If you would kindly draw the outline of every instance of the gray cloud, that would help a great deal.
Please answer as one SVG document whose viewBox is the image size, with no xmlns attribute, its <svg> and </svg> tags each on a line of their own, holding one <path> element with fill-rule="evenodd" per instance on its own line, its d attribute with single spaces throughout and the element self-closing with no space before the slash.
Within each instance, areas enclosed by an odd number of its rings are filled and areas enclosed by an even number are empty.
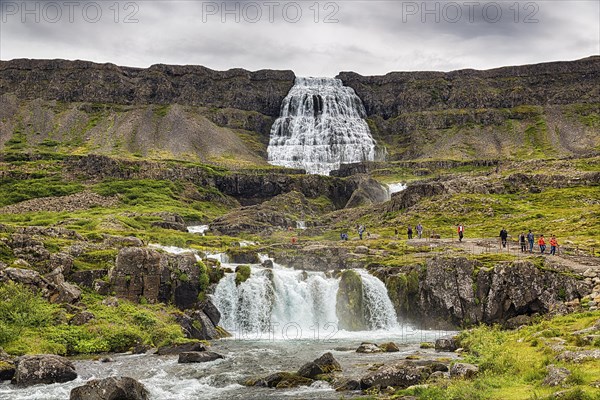
<svg viewBox="0 0 600 400">
<path fill-rule="evenodd" d="M 244 68 L 252 70 L 265 68 L 294 70 L 297 74 L 333 76 L 342 70 L 352 70 L 364 74 L 381 74 L 396 70 L 449 70 L 461 68 L 492 68 L 498 66 L 580 58 L 600 53 L 600 3 L 594 0 L 518 2 L 518 15 L 513 1 L 480 1 L 470 6 L 464 1 L 415 2 L 399 1 L 280 1 L 278 6 L 270 8 L 266 1 L 120 1 L 118 15 L 113 7 L 114 1 L 78 1 L 72 10 L 73 21 L 69 21 L 68 8 L 63 1 L 16 1 L 0 0 L 0 58 L 4 60 L 16 58 L 53 58 L 80 59 L 143 67 L 156 63 L 204 65 L 214 69 Z M 62 13 L 62 18 L 55 18 L 57 5 Z M 323 23 L 327 16 L 340 22 Z M 524 22 L 527 16 L 538 21 Z M 433 12 L 424 15 L 424 7 Z M 314 3 L 320 7 L 315 15 Z M 302 15 L 296 13 L 299 5 Z M 97 17 L 97 8 L 103 12 Z"/>
</svg>

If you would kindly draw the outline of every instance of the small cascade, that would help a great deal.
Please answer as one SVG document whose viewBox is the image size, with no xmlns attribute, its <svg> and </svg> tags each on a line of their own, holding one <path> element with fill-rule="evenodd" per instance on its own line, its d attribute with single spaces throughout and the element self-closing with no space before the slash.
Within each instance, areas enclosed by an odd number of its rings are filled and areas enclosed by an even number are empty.
<svg viewBox="0 0 600 400">
<path fill-rule="evenodd" d="M 216 307 L 220 310 L 222 317 L 220 324 L 227 330 L 238 331 L 242 330 L 248 332 L 262 332 L 270 330 L 271 318 L 271 314 L 273 303 L 273 289 L 270 281 L 270 277 L 267 270 L 254 270 L 248 280 L 237 286 L 235 280 L 235 273 L 228 274 L 220 281 L 215 290 L 213 297 Z"/>
<path fill-rule="evenodd" d="M 395 309 L 389 297 L 384 283 L 376 277 L 363 270 L 355 270 L 360 274 L 363 284 L 363 298 L 367 320 L 369 327 L 373 330 L 381 329 L 388 330 L 392 330 L 398 327 Z"/>
<path fill-rule="evenodd" d="M 406 189 L 407 185 L 403 183 L 389 183 L 391 184 L 387 184 L 388 188 L 388 192 L 390 196 L 395 193 L 402 191 Z"/>
<path fill-rule="evenodd" d="M 343 85 L 340 79 L 326 78 L 305 78 L 297 77 L 294 85 L 283 101 L 279 118 L 275 121 L 271 129 L 270 140 L 268 148 L 268 159 L 271 164 L 288 167 L 305 169 L 307 173 L 327 175 L 333 170 L 338 169 L 341 164 L 375 160 L 382 157 L 384 153 L 378 154 L 375 141 L 372 137 L 365 119 L 366 114 L 363 104 L 352 88 Z"/>
<path fill-rule="evenodd" d="M 299 229 L 304 230 L 306 229 L 306 225 L 305 221 L 299 221 L 301 220 L 297 221 L 296 222 L 296 228 Z"/>
</svg>

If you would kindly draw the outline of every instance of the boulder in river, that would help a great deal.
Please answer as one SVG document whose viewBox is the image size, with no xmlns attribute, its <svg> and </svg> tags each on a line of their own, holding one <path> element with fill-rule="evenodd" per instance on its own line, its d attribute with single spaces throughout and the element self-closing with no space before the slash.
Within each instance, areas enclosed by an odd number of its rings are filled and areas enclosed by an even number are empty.
<svg viewBox="0 0 600 400">
<path fill-rule="evenodd" d="M 275 388 L 291 388 L 299 386 L 307 386 L 311 385 L 314 381 L 309 378 L 303 377 L 297 374 L 288 372 L 276 372 L 264 378 L 259 379 L 254 381 L 248 381 L 246 385 L 253 386 Z"/>
<path fill-rule="evenodd" d="M 77 378 L 77 374 L 74 366 L 72 362 L 66 358 L 55 355 L 30 355 L 19 358 L 14 376 L 11 383 L 22 386 L 29 386 L 37 384 L 46 384 L 67 382 Z"/>
<path fill-rule="evenodd" d="M 194 351 L 192 352 L 183 352 L 179 354 L 178 363 L 198 363 L 214 361 L 218 359 L 223 359 L 224 357 L 220 354 L 214 352 L 208 351 L 202 351 L 198 352 Z"/>
<path fill-rule="evenodd" d="M 298 370 L 297 374 L 304 377 L 314 379 L 318 378 L 319 375 L 327 374 L 338 371 L 342 371 L 341 365 L 339 363 L 333 356 L 332 353 L 329 352 L 324 354 L 320 357 L 311 362 L 305 364 Z"/>
<path fill-rule="evenodd" d="M 376 371 L 362 378 L 360 382 L 363 390 L 373 387 L 382 388 L 392 387 L 399 388 L 404 388 L 418 384 L 427 379 L 429 369 L 423 366 L 418 366 L 412 363 L 406 362 L 402 362 L 384 366 Z"/>
<path fill-rule="evenodd" d="M 457 336 L 453 336 L 449 335 L 437 339 L 435 342 L 435 350 L 438 351 L 442 351 L 451 352 L 455 351 L 458 347 L 457 340 Z"/>
<path fill-rule="evenodd" d="M 382 349 L 376 344 L 374 343 L 364 342 L 357 348 L 356 352 L 359 353 L 380 353 L 385 351 Z"/>
<path fill-rule="evenodd" d="M 198 342 L 189 342 L 191 343 L 177 344 L 173 345 L 165 346 L 158 348 L 157 353 L 159 355 L 170 355 L 179 354 L 185 352 L 199 352 L 206 351 L 206 347 L 202 344 Z"/>
<path fill-rule="evenodd" d="M 148 390 L 141 383 L 134 379 L 129 377 L 111 377 L 102 379 L 94 379 L 81 386 L 72 389 L 70 395 L 70 400 L 146 400 L 150 399 Z"/>
</svg>

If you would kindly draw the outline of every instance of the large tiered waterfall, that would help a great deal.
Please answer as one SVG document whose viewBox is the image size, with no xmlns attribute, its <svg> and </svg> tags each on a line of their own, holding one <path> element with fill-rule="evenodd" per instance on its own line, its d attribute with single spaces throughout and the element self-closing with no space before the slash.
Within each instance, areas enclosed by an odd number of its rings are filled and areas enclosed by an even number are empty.
<svg viewBox="0 0 600 400">
<path fill-rule="evenodd" d="M 280 116 L 271 127 L 270 142 L 268 148 L 268 159 L 271 164 L 295 168 L 305 169 L 308 173 L 328 175 L 330 171 L 338 169 L 341 164 L 375 160 L 377 156 L 376 142 L 372 137 L 364 118 L 366 114 L 363 104 L 352 88 L 343 86 L 341 80 L 330 78 L 305 78 L 297 77 L 294 85 L 283 101 Z"/>
<path fill-rule="evenodd" d="M 253 266 L 251 276 L 243 283 L 236 285 L 234 273 L 227 274 L 219 283 L 214 292 L 213 301 L 222 314 L 221 324 L 225 329 L 235 332 L 259 334 L 271 331 L 276 335 L 283 332 L 285 338 L 287 328 L 293 327 L 293 336 L 297 338 L 312 339 L 316 335 L 330 333 L 337 329 L 336 300 L 340 278 L 327 276 L 324 272 L 307 272 L 282 267 L 277 265 L 272 269 Z M 356 270 L 362 279 L 365 316 L 368 328 L 372 330 L 392 330 L 398 326 L 395 310 L 387 294 L 387 290 L 381 281 L 364 270 Z"/>
</svg>

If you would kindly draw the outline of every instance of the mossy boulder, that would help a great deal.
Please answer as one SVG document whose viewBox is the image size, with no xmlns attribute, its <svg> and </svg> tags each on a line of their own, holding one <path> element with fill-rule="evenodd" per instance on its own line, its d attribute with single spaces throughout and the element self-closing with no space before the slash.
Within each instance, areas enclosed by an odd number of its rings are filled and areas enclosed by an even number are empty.
<svg viewBox="0 0 600 400">
<path fill-rule="evenodd" d="M 229 258 L 230 262 L 237 264 L 256 264 L 260 263 L 257 252 L 255 250 L 248 248 L 230 248 L 225 252 Z"/>
<path fill-rule="evenodd" d="M 246 381 L 246 386 L 251 386 L 275 388 L 281 389 L 290 388 L 301 386 L 308 386 L 313 383 L 313 379 L 303 377 L 295 373 L 287 372 L 277 372 L 275 373 L 260 379 Z"/>
<path fill-rule="evenodd" d="M 329 352 L 324 354 L 320 357 L 311 362 L 305 364 L 298 370 L 297 374 L 304 377 L 314 379 L 318 379 L 319 376 L 322 377 L 325 375 L 330 374 L 334 372 L 342 370 L 341 366 L 337 360 L 333 357 L 332 353 Z"/>
<path fill-rule="evenodd" d="M 14 377 L 15 371 L 15 365 L 11 362 L 0 360 L 0 381 L 6 380 L 10 380 Z"/>
<path fill-rule="evenodd" d="M 251 270 L 250 266 L 246 265 L 241 265 L 237 267 L 236 268 L 236 274 L 235 281 L 236 285 L 238 285 L 244 282 L 249 278 L 251 274 Z"/>
<path fill-rule="evenodd" d="M 336 298 L 336 311 L 339 322 L 339 328 L 352 331 L 367 330 L 368 326 L 365 316 L 363 298 L 363 286 L 361 277 L 355 270 L 346 270 L 341 274 L 341 278 Z"/>
</svg>

